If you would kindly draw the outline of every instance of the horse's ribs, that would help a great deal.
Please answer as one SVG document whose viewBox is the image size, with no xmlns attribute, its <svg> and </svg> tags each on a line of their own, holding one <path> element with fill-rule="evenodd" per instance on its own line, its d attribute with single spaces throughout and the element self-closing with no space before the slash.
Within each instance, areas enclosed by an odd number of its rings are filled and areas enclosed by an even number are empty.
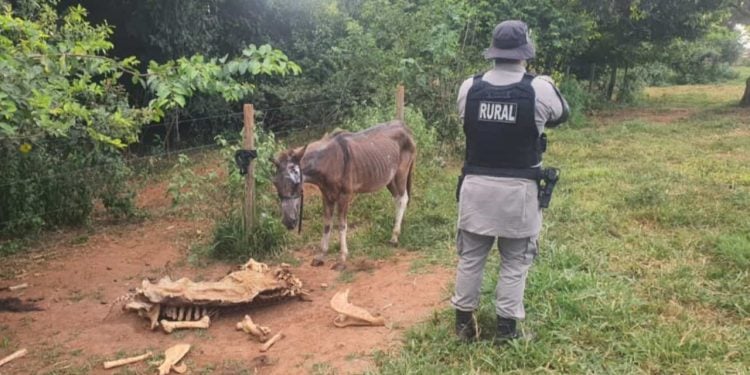
<svg viewBox="0 0 750 375">
<path fill-rule="evenodd" d="M 141 287 L 137 289 L 131 301 L 124 306 L 125 310 L 137 312 L 141 316 L 150 320 L 152 329 L 157 328 L 159 319 L 194 321 L 208 315 L 214 315 L 218 308 L 245 305 L 265 304 L 271 301 L 287 300 L 294 297 L 301 298 L 306 294 L 302 287 L 302 282 L 291 273 L 289 266 L 284 264 L 273 269 L 252 259 L 237 271 L 231 273 L 217 281 L 197 282 L 184 278 L 174 281 L 167 277 L 163 278 L 156 283 L 144 280 Z"/>
</svg>

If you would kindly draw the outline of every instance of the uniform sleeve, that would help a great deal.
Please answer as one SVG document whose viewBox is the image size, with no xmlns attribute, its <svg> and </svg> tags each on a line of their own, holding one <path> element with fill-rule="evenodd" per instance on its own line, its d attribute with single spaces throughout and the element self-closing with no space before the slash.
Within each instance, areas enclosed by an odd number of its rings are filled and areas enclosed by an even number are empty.
<svg viewBox="0 0 750 375">
<path fill-rule="evenodd" d="M 463 82 L 459 89 L 457 101 L 457 106 L 459 117 L 463 120 L 465 110 L 466 100 L 468 92 L 471 87 L 473 82 L 473 78 L 469 78 Z"/>
<path fill-rule="evenodd" d="M 541 119 L 545 126 L 553 128 L 558 126 L 566 121 L 569 116 L 570 110 L 567 102 L 554 84 L 551 78 L 547 76 L 538 76 L 532 83 L 536 96 L 536 116 Z"/>
</svg>

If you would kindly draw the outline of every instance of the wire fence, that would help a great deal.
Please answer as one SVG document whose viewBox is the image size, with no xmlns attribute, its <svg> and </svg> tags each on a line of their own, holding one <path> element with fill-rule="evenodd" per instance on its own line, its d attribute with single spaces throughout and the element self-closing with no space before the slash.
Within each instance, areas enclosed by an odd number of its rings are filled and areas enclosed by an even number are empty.
<svg viewBox="0 0 750 375">
<path fill-rule="evenodd" d="M 0 191 L 7 191 L 11 186 L 43 182 L 52 179 L 64 177 L 85 180 L 94 176 L 104 168 L 111 167 L 123 161 L 115 158 L 77 169 L 71 170 L 70 169 L 8 181 L 0 181 Z M 217 142 L 180 149 L 171 150 L 132 157 L 124 156 L 124 161 L 132 166 L 142 160 L 158 159 L 183 154 L 195 153 L 212 149 L 217 149 L 221 147 Z M 292 108 L 306 107 L 334 103 L 343 104 L 343 98 L 331 99 L 277 106 L 255 108 L 256 112 L 261 116 L 259 123 L 263 124 L 271 112 Z M 311 126 L 297 127 L 286 127 L 286 125 L 293 124 L 295 120 L 287 120 L 276 124 L 279 129 L 275 130 L 266 130 L 271 132 L 277 137 L 283 137 L 291 135 L 297 132 L 323 130 L 330 128 L 330 124 L 324 123 Z M 170 123 L 151 124 L 144 126 L 142 130 L 154 127 L 197 123 L 204 121 L 226 118 L 242 117 L 243 112 L 227 112 L 182 120 Z M 77 205 L 67 205 L 62 208 L 33 213 L 32 217 L 45 217 L 75 208 L 82 208 L 94 204 L 91 202 L 83 202 Z M 31 216 L 22 218 L 0 221 L 0 228 L 34 220 Z M 22 136 L 12 139 L 24 139 Z M 332 111 L 339 111 L 338 106 Z"/>
</svg>

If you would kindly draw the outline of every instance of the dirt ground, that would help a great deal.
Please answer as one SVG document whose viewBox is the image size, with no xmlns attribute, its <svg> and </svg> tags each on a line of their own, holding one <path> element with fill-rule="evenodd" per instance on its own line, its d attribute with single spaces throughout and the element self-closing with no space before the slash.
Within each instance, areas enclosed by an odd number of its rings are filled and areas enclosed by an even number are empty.
<svg viewBox="0 0 750 375">
<path fill-rule="evenodd" d="M 6 258 L 0 267 L 3 277 L 0 287 L 28 283 L 29 287 L 19 291 L 0 291 L 0 298 L 14 297 L 34 301 L 43 311 L 17 312 L 0 312 L 0 356 L 5 356 L 20 348 L 28 348 L 29 355 L 0 368 L 2 374 L 154 373 L 147 363 L 129 366 L 127 370 L 102 370 L 102 361 L 125 355 L 136 355 L 151 350 L 157 355 L 176 343 L 188 343 L 193 346 L 186 358 L 190 373 L 211 374 L 259 373 L 264 374 L 336 373 L 358 373 L 373 368 L 372 354 L 377 350 L 390 351 L 398 348 L 405 330 L 412 325 L 431 318 L 436 309 L 445 305 L 452 271 L 441 268 L 431 268 L 410 272 L 414 254 L 403 253 L 384 261 L 354 259 L 349 268 L 356 272 L 342 274 L 325 267 L 310 267 L 312 249 L 303 249 L 292 254 L 301 264 L 292 269 L 311 291 L 312 302 L 290 301 L 270 306 L 222 312 L 207 331 L 184 331 L 168 335 L 160 331 L 150 331 L 145 320 L 133 314 L 121 312 L 118 306 L 110 311 L 113 301 L 139 285 L 144 278 L 159 278 L 165 275 L 203 280 L 218 278 L 233 270 L 233 265 L 215 264 L 202 268 L 192 268 L 186 261 L 189 245 L 210 233 L 210 223 L 194 221 L 162 213 L 168 202 L 162 184 L 148 187 L 141 192 L 139 205 L 151 212 L 163 211 L 142 223 L 122 225 L 99 225 L 94 232 L 80 230 L 50 233 L 45 240 L 23 256 Z M 349 287 L 351 302 L 386 317 L 387 327 L 363 327 L 335 328 L 332 322 L 335 315 L 328 302 L 335 292 Z M 282 331 L 285 337 L 263 356 L 259 351 L 260 345 L 233 327 L 246 314 L 275 332 Z"/>
</svg>

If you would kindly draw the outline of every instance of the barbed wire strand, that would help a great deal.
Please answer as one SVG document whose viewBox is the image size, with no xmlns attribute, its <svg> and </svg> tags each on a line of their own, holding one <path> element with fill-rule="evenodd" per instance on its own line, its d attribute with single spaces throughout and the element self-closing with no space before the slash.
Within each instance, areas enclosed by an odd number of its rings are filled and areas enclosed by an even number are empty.
<svg viewBox="0 0 750 375">
<path fill-rule="evenodd" d="M 119 162 L 119 160 L 112 160 L 106 162 L 72 171 L 66 171 L 55 174 L 43 176 L 36 176 L 1 185 L 0 188 L 5 188 L 12 185 L 48 179 L 76 173 L 92 172 L 98 168 L 110 165 Z M 167 151 L 157 154 L 152 154 L 131 158 L 125 157 L 124 161 L 129 164 L 142 160 L 195 152 L 212 148 L 220 148 L 219 144 L 213 143 L 179 150 Z M 269 114 L 273 111 L 277 111 L 288 108 L 316 105 L 336 102 L 343 105 L 343 96 L 339 98 L 272 107 L 256 108 L 256 112 L 260 112 L 264 115 L 259 123 L 264 124 Z M 297 132 L 324 129 L 329 128 L 329 124 L 323 123 L 322 124 L 313 126 L 306 126 L 302 128 L 286 128 L 275 131 L 269 130 L 275 137 L 289 135 Z M 231 112 L 226 113 L 179 121 L 178 124 L 190 123 L 212 119 L 242 115 L 245 112 Z M 33 220 L 33 218 L 21 218 L 17 219 L 0 221 L 0 225 L 7 226 L 17 223 L 29 220 Z M 36 217 L 45 216 L 63 211 L 70 210 L 70 206 L 48 211 L 41 214 L 35 215 Z M 78 208 L 92 204 L 91 202 L 84 202 L 74 207 Z M 295 120 L 289 120 L 281 124 L 293 122 Z M 148 125 L 141 128 L 141 130 L 150 127 Z M 333 112 L 339 112 L 338 107 Z M 151 124 L 152 127 L 157 124 Z M 19 136 L 18 139 L 24 139 Z"/>
<path fill-rule="evenodd" d="M 0 188 L 5 188 L 9 186 L 44 180 L 52 178 L 56 178 L 64 175 L 75 174 L 88 171 L 107 166 L 120 162 L 121 161 L 115 159 L 86 167 L 73 170 L 68 170 L 57 173 L 40 176 L 29 177 L 29 178 L 18 180 L 0 185 Z M 152 158 L 158 158 L 168 156 L 177 155 L 181 153 L 191 153 L 200 150 L 219 147 L 217 143 L 212 143 L 199 146 L 166 152 L 156 154 L 152 154 L 135 157 L 122 159 L 127 163 L 132 163 L 141 160 Z"/>
<path fill-rule="evenodd" d="M 276 111 L 287 108 L 302 107 L 337 102 L 341 102 L 342 97 L 337 99 L 332 99 L 308 102 L 271 107 L 265 107 L 255 108 L 256 111 L 261 112 Z M 180 120 L 175 123 L 179 125 L 214 119 L 231 117 L 236 116 L 240 116 L 245 113 L 241 111 L 239 112 L 230 112 L 219 114 L 214 114 L 196 118 L 192 118 L 184 120 Z M 174 122 L 160 122 L 162 123 L 147 124 L 141 127 L 140 130 L 150 129 L 152 128 L 169 126 L 175 124 Z M 5 136 L 1 139 L 18 140 L 28 140 L 42 135 L 35 135 L 31 136 Z"/>
<path fill-rule="evenodd" d="M 35 181 L 41 181 L 73 173 L 77 174 L 108 166 L 119 162 L 119 160 L 111 160 L 75 170 L 68 170 L 58 173 L 41 176 L 36 176 L 5 183 L 0 185 L 0 189 L 19 184 L 23 184 Z M 210 148 L 219 148 L 217 144 L 213 143 L 180 150 L 166 151 L 162 153 L 145 155 L 133 158 L 124 158 L 125 163 L 131 163 L 144 159 L 175 155 L 182 153 L 187 153 Z M 282 109 L 295 107 L 308 106 L 334 102 L 343 103 L 343 97 L 340 98 L 287 105 L 282 106 L 270 107 L 255 109 L 264 114 L 261 123 L 265 122 L 269 112 Z M 274 136 L 282 136 L 289 135 L 296 132 L 323 129 L 329 126 L 324 124 L 316 126 L 307 126 L 303 128 L 289 128 L 273 131 Z M 231 112 L 219 115 L 215 115 L 181 121 L 180 123 L 186 123 L 209 119 L 241 115 L 245 112 Z M 25 139 L 20 137 L 16 139 Z M 291 120 L 285 123 L 293 121 Z"/>
<path fill-rule="evenodd" d="M 141 127 L 141 130 L 149 129 L 153 128 L 170 126 L 175 124 L 179 125 L 192 123 L 202 121 L 223 118 L 227 118 L 237 116 L 241 116 L 244 112 L 230 112 L 220 115 L 213 115 L 196 118 L 192 118 L 184 120 L 180 120 L 175 123 L 170 121 L 163 122 L 150 124 L 145 125 Z"/>
</svg>

